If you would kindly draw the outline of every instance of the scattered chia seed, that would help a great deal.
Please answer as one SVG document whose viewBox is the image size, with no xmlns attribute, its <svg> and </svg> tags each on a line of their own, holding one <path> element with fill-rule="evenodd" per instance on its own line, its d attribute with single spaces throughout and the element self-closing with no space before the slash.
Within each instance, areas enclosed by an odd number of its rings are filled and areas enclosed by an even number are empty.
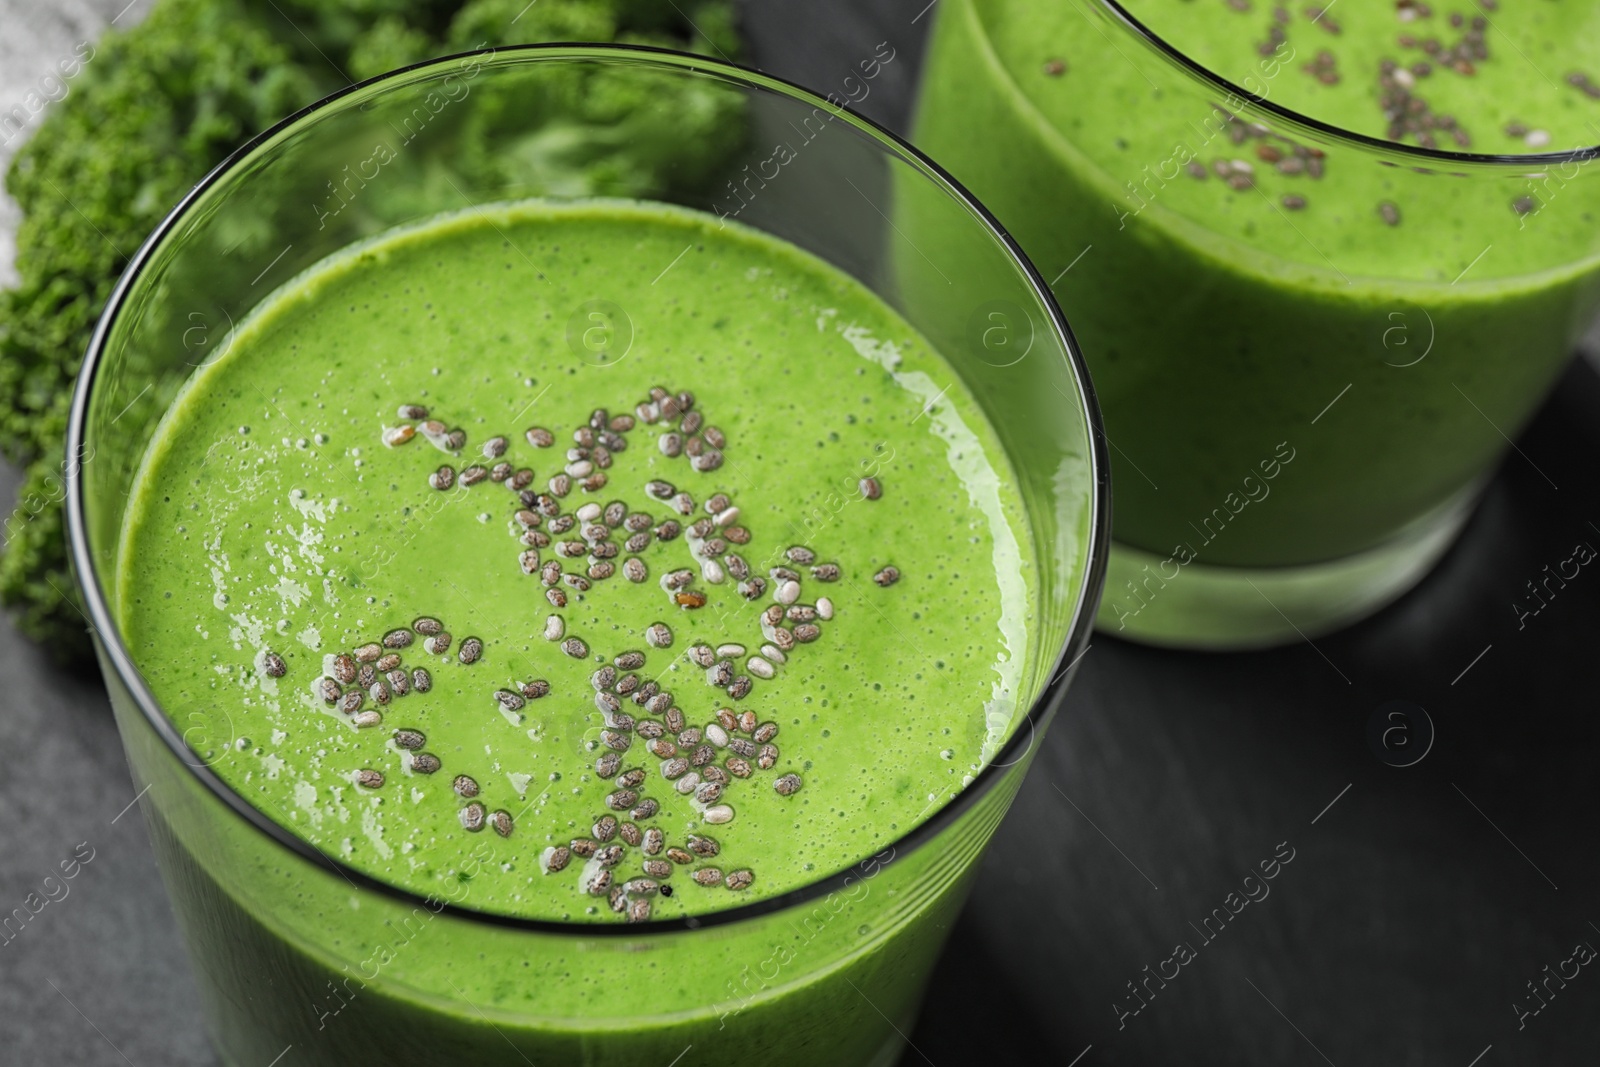
<svg viewBox="0 0 1600 1067">
<path fill-rule="evenodd" d="M 874 575 L 873 581 L 881 587 L 888 587 L 898 581 L 900 577 L 900 572 L 895 566 L 887 566 Z"/>
<path fill-rule="evenodd" d="M 470 832 L 478 832 L 483 829 L 486 819 L 486 810 L 482 804 L 475 801 L 458 810 L 458 818 L 463 828 Z"/>
<path fill-rule="evenodd" d="M 561 871 L 568 865 L 572 854 L 570 848 L 563 846 L 558 846 L 551 851 L 546 866 L 547 873 L 555 873 Z"/>
<path fill-rule="evenodd" d="M 452 790 L 463 798 L 471 798 L 477 796 L 480 791 L 479 786 L 475 779 L 467 775 L 457 775 L 452 783 Z"/>
<path fill-rule="evenodd" d="M 744 890 L 752 884 L 754 879 L 753 872 L 747 869 L 742 869 L 728 873 L 725 883 L 728 890 L 739 891 Z"/>
<path fill-rule="evenodd" d="M 483 650 L 483 644 L 481 640 L 475 637 L 468 637 L 462 643 L 458 651 L 458 660 L 464 665 L 469 665 L 478 661 L 481 657 Z"/>
<path fill-rule="evenodd" d="M 411 768 L 414 772 L 422 774 L 432 774 L 438 771 L 442 765 L 438 757 L 429 753 L 421 752 L 413 755 L 411 759 Z"/>
<path fill-rule="evenodd" d="M 680 865 L 686 865 L 692 863 L 694 859 L 693 855 L 683 849 L 675 847 L 666 848 L 666 856 L 674 863 Z"/>
<path fill-rule="evenodd" d="M 372 789 L 380 788 L 384 783 L 384 776 L 378 771 L 369 768 L 359 770 L 355 777 L 356 783 L 363 788 Z"/>
<path fill-rule="evenodd" d="M 604 779 L 609 779 L 617 774 L 623 758 L 616 752 L 606 752 L 596 762 L 595 769 L 598 776 Z"/>
<path fill-rule="evenodd" d="M 1600 99 L 1600 86 L 1595 83 L 1588 74 L 1581 72 L 1574 72 L 1566 75 L 1566 81 L 1591 99 Z M 1486 9 L 1493 10 L 1494 9 L 1485 5 Z"/>
<path fill-rule="evenodd" d="M 715 839 L 705 836 L 690 834 L 686 841 L 686 846 L 691 853 L 702 858 L 712 858 L 720 853 L 720 845 Z"/>
<path fill-rule="evenodd" d="M 695 870 L 692 874 L 693 880 L 700 886 L 711 887 L 721 884 L 723 877 L 722 872 L 714 867 L 705 867 Z"/>
<path fill-rule="evenodd" d="M 659 811 L 660 807 L 658 802 L 652 798 L 645 798 L 630 811 L 631 818 L 641 821 L 654 817 Z"/>
<path fill-rule="evenodd" d="M 797 774 L 787 774 L 778 778 L 774 783 L 774 788 L 781 796 L 789 796 L 798 791 L 802 785 L 802 779 Z"/>
<path fill-rule="evenodd" d="M 509 812 L 501 809 L 492 813 L 489 817 L 489 822 L 497 834 L 504 838 L 511 836 L 513 828 L 513 819 Z"/>
<path fill-rule="evenodd" d="M 576 659 L 586 658 L 589 652 L 588 647 L 580 638 L 569 638 L 561 643 L 561 650 L 567 655 Z"/>
</svg>

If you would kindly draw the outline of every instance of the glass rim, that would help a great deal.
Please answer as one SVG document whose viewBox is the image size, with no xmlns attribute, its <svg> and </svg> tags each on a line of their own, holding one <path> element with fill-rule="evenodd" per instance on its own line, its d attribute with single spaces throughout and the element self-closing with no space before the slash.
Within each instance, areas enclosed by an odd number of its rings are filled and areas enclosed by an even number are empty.
<svg viewBox="0 0 1600 1067">
<path fill-rule="evenodd" d="M 1064 356 L 1075 381 L 1079 411 L 1089 440 L 1090 515 L 1083 574 L 1065 638 L 1048 679 L 998 753 L 973 776 L 972 781 L 934 812 L 875 854 L 856 858 L 850 865 L 772 897 L 704 913 L 634 924 L 531 918 L 466 907 L 390 883 L 334 857 L 265 815 L 207 765 L 175 728 L 134 663 L 102 591 L 87 532 L 82 467 L 69 464 L 66 498 L 68 552 L 87 608 L 87 618 L 104 654 L 146 721 L 170 751 L 213 796 L 272 841 L 356 887 L 465 921 L 550 935 L 632 939 L 739 923 L 785 910 L 844 888 L 855 870 L 886 850 L 911 852 L 927 844 L 990 793 L 1009 768 L 1024 757 L 1056 707 L 1093 629 L 1095 604 L 1104 581 L 1109 540 L 1109 463 L 1101 417 L 1084 357 L 1047 284 L 1011 236 L 973 195 L 924 153 L 878 123 L 793 82 L 739 64 L 681 51 L 650 46 L 554 42 L 475 49 L 411 64 L 344 87 L 296 111 L 248 140 L 207 173 L 165 216 L 130 259 L 98 319 L 76 383 L 67 429 L 67 455 L 83 448 L 89 408 L 110 333 L 130 293 L 157 251 L 206 193 L 285 132 L 315 118 L 350 95 L 424 71 L 463 61 L 612 59 L 665 66 L 692 73 L 699 69 L 748 88 L 768 91 L 830 111 L 906 162 L 958 201 L 1008 254 L 1063 342 Z"/>
<path fill-rule="evenodd" d="M 1272 101 L 1248 90 L 1194 59 L 1151 29 L 1128 10 L 1122 0 L 1093 0 L 1101 5 L 1137 37 L 1193 76 L 1256 107 L 1337 141 L 1346 142 L 1356 147 L 1437 163 L 1530 167 L 1542 168 L 1566 162 L 1586 162 L 1600 156 L 1600 144 L 1542 153 L 1486 153 L 1422 147 L 1363 134 L 1322 120 Z"/>
</svg>

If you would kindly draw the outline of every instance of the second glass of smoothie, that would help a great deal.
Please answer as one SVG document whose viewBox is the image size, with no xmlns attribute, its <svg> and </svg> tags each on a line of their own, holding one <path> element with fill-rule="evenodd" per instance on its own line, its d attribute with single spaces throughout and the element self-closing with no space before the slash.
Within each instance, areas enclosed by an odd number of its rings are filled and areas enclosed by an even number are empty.
<svg viewBox="0 0 1600 1067">
<path fill-rule="evenodd" d="M 914 137 L 988 203 L 1049 279 L 1086 350 L 1104 409 L 1115 481 L 1114 551 L 1099 626 L 1148 643 L 1228 649 L 1293 641 L 1365 616 L 1411 587 L 1451 543 L 1489 475 L 1560 372 L 1600 298 L 1600 183 L 1589 168 L 1600 136 L 1600 85 L 1594 77 L 1600 15 L 1592 5 L 1445 3 L 1304 6 L 1241 0 L 949 0 L 939 6 Z M 913 214 L 903 225 L 914 241 L 924 232 Z"/>
</svg>

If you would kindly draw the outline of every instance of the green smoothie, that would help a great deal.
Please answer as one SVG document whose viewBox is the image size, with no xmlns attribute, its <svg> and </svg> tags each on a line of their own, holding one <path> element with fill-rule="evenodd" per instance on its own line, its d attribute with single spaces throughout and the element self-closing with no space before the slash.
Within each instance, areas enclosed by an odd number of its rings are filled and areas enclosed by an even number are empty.
<svg viewBox="0 0 1600 1067">
<path fill-rule="evenodd" d="M 426 899 L 462 901 L 478 912 L 586 924 L 688 917 L 780 895 L 884 852 L 971 780 L 1034 694 L 1020 691 L 1036 623 L 1033 551 L 1011 468 L 982 412 L 951 368 L 895 313 L 858 283 L 780 242 L 702 215 L 622 202 L 491 207 L 387 235 L 324 262 L 267 299 L 173 404 L 131 490 L 117 597 L 128 648 L 173 722 L 209 740 L 200 755 L 257 810 L 351 867 Z M 533 1050 L 605 1063 L 669 1048 L 696 1011 L 771 988 L 761 1026 L 785 1020 L 783 995 L 797 1000 L 788 1047 L 825 1044 L 831 997 L 841 1020 L 858 1014 L 850 982 L 750 985 L 749 944 L 706 934 L 683 968 L 650 961 L 651 1002 L 614 1006 L 603 1056 L 558 1021 L 595 1015 L 595 992 L 632 980 L 624 957 L 529 953 L 525 940 L 463 954 L 442 933 L 386 970 L 384 995 L 360 982 L 366 1042 L 390 1020 L 414 1029 L 385 1054 L 495 1045 L 494 1031 L 424 995 L 442 990 L 501 1019 L 552 1019 Z M 297 975 L 325 952 L 253 915 L 295 898 L 312 926 L 348 931 L 333 954 L 361 953 L 385 936 L 340 896 L 304 893 L 276 862 L 262 862 L 249 900 L 235 899 L 206 875 L 206 856 L 184 855 L 195 909 Z M 920 977 L 887 975 L 932 951 L 841 924 L 794 942 L 810 952 L 860 951 L 838 974 L 915 989 Z"/>
<path fill-rule="evenodd" d="M 1384 547 L 1401 534 L 1458 513 L 1553 381 L 1596 307 L 1600 273 L 1592 219 L 1600 200 L 1585 157 L 1525 169 L 1457 161 L 1429 165 L 1329 137 L 1192 77 L 1089 0 L 952 0 L 940 6 L 916 124 L 916 139 L 994 211 L 1051 282 L 1090 363 L 1113 449 L 1116 540 L 1150 555 L 1153 566 L 1108 588 L 1101 619 L 1116 627 L 1145 609 L 1192 563 L 1263 568 L 1317 564 Z M 1585 72 L 1600 39 L 1600 13 L 1582 3 L 1278 6 L 1245 0 L 1139 0 L 1128 9 L 1171 45 L 1256 95 L 1365 136 L 1459 152 L 1547 152 L 1600 142 L 1600 90 Z"/>
</svg>

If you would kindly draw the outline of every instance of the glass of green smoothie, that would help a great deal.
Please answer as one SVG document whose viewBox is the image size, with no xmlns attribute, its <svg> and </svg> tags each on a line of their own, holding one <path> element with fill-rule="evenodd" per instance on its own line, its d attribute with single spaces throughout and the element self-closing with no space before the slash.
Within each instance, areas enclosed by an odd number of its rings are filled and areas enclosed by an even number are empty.
<svg viewBox="0 0 1600 1067">
<path fill-rule="evenodd" d="M 947 0 L 938 7 L 913 138 L 994 210 L 1049 280 L 1086 351 L 1104 412 L 1115 483 L 1114 547 L 1098 624 L 1108 631 L 1155 644 L 1232 649 L 1301 639 L 1372 613 L 1416 583 L 1453 541 L 1490 473 L 1561 371 L 1600 298 L 1600 183 L 1591 167 L 1600 138 L 1600 10 L 1591 5 L 1418 0 L 1334 6 L 1223 0 Z M 914 240 L 922 230 L 914 214 L 900 224 Z"/>
<path fill-rule="evenodd" d="M 934 958 L 1086 644 L 1103 575 L 1108 519 L 1098 418 L 1080 360 L 1045 284 L 987 212 L 924 156 L 830 100 L 706 57 L 616 47 L 546 46 L 449 57 L 349 88 L 258 137 L 196 188 L 141 249 L 107 306 L 75 397 L 69 446 L 87 458 L 68 492 L 74 561 L 140 799 L 191 954 L 214 1040 L 226 1064 L 890 1064 L 899 1053 Z M 906 190 L 959 241 L 960 259 L 920 251 L 947 280 L 937 316 L 901 293 L 892 263 L 918 251 L 890 223 Z"/>
</svg>

